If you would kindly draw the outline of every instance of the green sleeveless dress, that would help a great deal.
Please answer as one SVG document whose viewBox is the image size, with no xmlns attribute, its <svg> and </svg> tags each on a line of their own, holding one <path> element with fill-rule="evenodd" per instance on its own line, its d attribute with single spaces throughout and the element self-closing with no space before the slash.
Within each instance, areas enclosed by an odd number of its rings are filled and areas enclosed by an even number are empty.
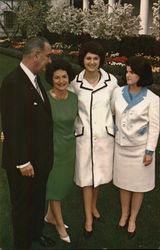
<svg viewBox="0 0 160 250">
<path fill-rule="evenodd" d="M 54 146 L 54 158 L 53 167 L 49 175 L 46 190 L 46 200 L 61 200 L 65 198 L 72 190 L 74 185 L 74 178 L 76 146 L 75 138 L 74 133 L 74 123 L 77 113 L 77 108 L 78 104 L 77 97 L 73 92 L 68 91 L 68 98 L 64 100 L 55 100 L 48 91 L 48 96 L 50 101 L 54 126 L 54 134 L 53 138 Z"/>
</svg>

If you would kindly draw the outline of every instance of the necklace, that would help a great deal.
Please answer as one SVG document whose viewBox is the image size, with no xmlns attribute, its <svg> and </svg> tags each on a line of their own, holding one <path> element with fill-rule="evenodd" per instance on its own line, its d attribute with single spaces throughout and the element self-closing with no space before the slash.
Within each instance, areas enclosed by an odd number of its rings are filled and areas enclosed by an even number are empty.
<svg viewBox="0 0 160 250">
<path fill-rule="evenodd" d="M 53 97 L 58 100 L 63 100 L 67 99 L 68 95 L 68 91 L 66 90 L 61 93 L 55 92 L 55 91 L 53 88 L 50 92 Z"/>
<path fill-rule="evenodd" d="M 94 87 L 96 86 L 99 81 L 100 77 L 100 73 L 98 72 L 97 76 L 94 78 L 89 78 L 85 76 L 84 75 L 84 80 L 85 78 L 88 82 L 89 83 Z"/>
</svg>

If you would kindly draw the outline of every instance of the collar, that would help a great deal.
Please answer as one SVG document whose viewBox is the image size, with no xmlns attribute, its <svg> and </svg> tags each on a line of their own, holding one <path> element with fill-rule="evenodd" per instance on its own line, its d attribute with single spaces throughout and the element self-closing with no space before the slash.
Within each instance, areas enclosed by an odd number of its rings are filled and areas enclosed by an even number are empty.
<svg viewBox="0 0 160 250">
<path fill-rule="evenodd" d="M 24 72 L 28 77 L 34 86 L 35 87 L 36 87 L 35 84 L 34 80 L 35 81 L 36 74 L 35 76 L 21 61 L 20 66 Z"/>
<path fill-rule="evenodd" d="M 81 71 L 79 75 L 77 77 L 76 81 L 80 83 L 80 88 L 81 88 L 92 91 L 93 92 L 95 92 L 99 90 L 108 86 L 107 81 L 110 81 L 110 75 L 102 69 L 101 68 L 99 69 L 100 73 L 101 76 L 99 81 L 96 87 L 94 88 L 87 82 L 88 81 L 84 79 L 85 69 Z"/>
<path fill-rule="evenodd" d="M 129 92 L 129 85 L 127 85 L 123 88 L 122 93 L 123 97 L 126 101 L 128 103 L 128 107 L 127 105 L 126 110 L 130 109 L 131 108 L 141 102 L 147 94 L 147 88 L 145 87 L 143 87 L 139 93 L 138 93 L 132 100 L 130 95 Z"/>
</svg>

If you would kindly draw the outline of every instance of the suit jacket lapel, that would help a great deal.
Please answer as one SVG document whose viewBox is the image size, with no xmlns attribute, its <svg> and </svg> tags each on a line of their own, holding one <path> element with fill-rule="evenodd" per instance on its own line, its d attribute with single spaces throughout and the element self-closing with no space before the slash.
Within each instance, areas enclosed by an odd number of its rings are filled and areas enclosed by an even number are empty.
<svg viewBox="0 0 160 250">
<path fill-rule="evenodd" d="M 134 99 L 131 99 L 131 97 L 129 93 L 129 87 L 127 84 L 123 89 L 122 91 L 122 95 L 125 100 L 128 104 L 126 108 L 127 110 L 131 108 L 144 100 L 144 98 L 147 94 L 147 88 L 145 87 L 143 87 L 141 91 L 138 93 Z"/>
<path fill-rule="evenodd" d="M 37 79 L 38 79 L 39 86 L 41 90 L 44 100 L 44 102 L 41 97 L 37 91 L 28 77 L 19 65 L 17 68 L 18 72 L 18 76 L 22 79 L 22 82 L 27 85 L 31 92 L 31 93 L 35 98 L 38 102 L 39 103 L 49 112 L 50 112 L 50 106 L 48 98 L 43 86 L 42 85 L 39 75 Z"/>
<path fill-rule="evenodd" d="M 95 88 L 94 88 L 84 79 L 84 75 L 85 71 L 84 69 L 77 77 L 77 82 L 81 83 L 80 84 L 80 88 L 81 88 L 91 91 L 96 92 L 108 86 L 107 82 L 110 81 L 110 77 L 108 73 L 104 71 L 101 68 L 100 71 L 100 80 Z M 104 77 L 104 72 L 105 72 L 105 76 Z"/>
</svg>

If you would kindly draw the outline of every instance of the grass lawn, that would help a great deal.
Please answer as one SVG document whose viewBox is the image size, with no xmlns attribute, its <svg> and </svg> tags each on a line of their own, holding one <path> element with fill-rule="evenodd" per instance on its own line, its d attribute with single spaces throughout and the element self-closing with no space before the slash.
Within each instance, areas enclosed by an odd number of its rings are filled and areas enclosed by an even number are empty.
<svg viewBox="0 0 160 250">
<path fill-rule="evenodd" d="M 65 223 L 69 226 L 68 232 L 71 238 L 71 244 L 68 244 L 60 240 L 53 226 L 45 224 L 44 231 L 56 240 L 56 246 L 52 249 L 128 249 L 160 249 L 160 154 L 158 153 L 160 149 L 160 140 L 159 143 L 156 154 L 156 186 L 154 190 L 146 194 L 144 200 L 137 222 L 137 230 L 135 238 L 129 240 L 126 232 L 119 232 L 117 226 L 121 212 L 120 209 L 119 192 L 117 188 L 112 185 L 113 184 L 103 185 L 100 189 L 98 205 L 99 210 L 104 218 L 104 223 L 95 222 L 94 227 L 94 233 L 92 237 L 86 240 L 83 236 L 84 220 L 84 213 L 81 189 L 75 186 L 73 193 L 68 198 L 64 200 L 62 204 L 64 219 Z M 5 171 L 0 168 L 0 250 L 12 250 L 12 243 L 13 239 L 12 235 L 11 212 L 9 192 Z M 19 63 L 19 60 L 2 55 L 0 55 L 0 84 L 1 84 L 3 77 L 13 68 Z M 1 154 L 2 146 L 0 142 L 0 152 Z M 44 88 L 48 88 L 47 83 Z M 34 246 L 34 249 L 40 249 Z"/>
</svg>

